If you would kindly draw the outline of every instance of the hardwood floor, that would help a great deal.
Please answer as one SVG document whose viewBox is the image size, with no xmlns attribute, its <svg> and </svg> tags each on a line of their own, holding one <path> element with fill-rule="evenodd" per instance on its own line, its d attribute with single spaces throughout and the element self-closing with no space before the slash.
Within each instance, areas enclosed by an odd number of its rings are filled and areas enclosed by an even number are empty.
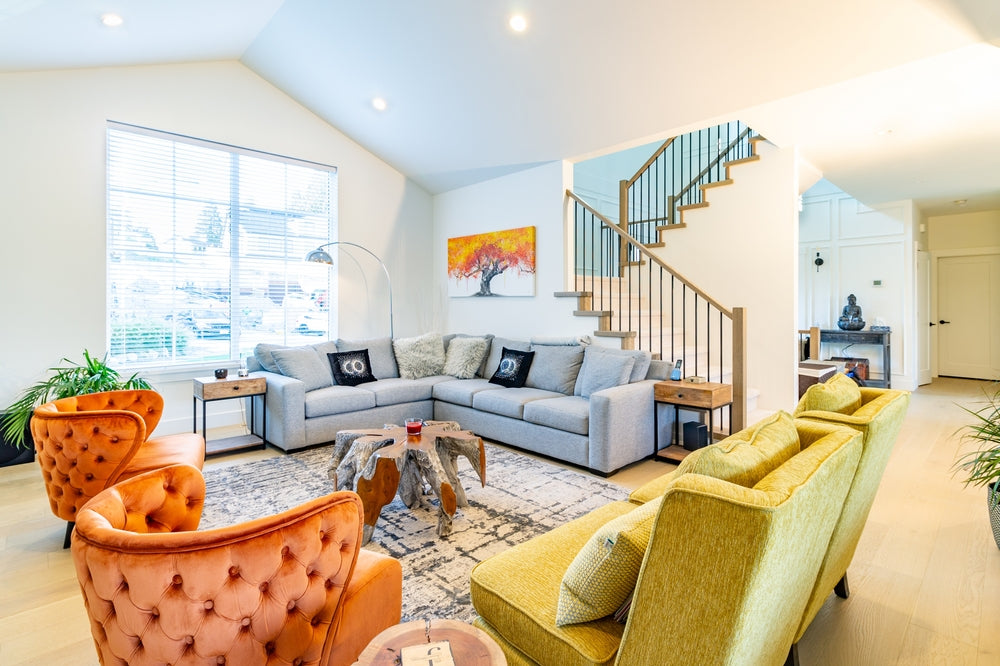
<svg viewBox="0 0 1000 666">
<path fill-rule="evenodd" d="M 958 406 L 980 400 L 988 383 L 942 378 L 916 391 L 849 573 L 851 596 L 846 601 L 831 595 L 798 646 L 802 665 L 823 666 L 958 664 L 985 666 L 1000 663 L 1000 552 L 991 535 L 983 488 L 965 488 L 950 472 L 961 442 L 955 432 L 970 419 Z M 65 525 L 50 513 L 36 463 L 0 469 L 0 655 L 0 664 L 88 665 L 98 664 L 69 552 L 61 548 Z M 631 488 L 672 468 L 667 464 L 647 460 L 619 473 L 610 480 Z M 260 450 L 210 460 L 209 465 L 226 465 L 276 454 Z"/>
</svg>

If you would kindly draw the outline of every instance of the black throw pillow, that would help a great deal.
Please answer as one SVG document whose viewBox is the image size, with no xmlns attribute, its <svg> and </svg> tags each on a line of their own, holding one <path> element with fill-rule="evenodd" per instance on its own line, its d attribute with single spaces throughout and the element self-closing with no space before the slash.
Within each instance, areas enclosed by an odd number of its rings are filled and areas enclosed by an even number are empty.
<svg viewBox="0 0 1000 666">
<path fill-rule="evenodd" d="M 363 350 L 328 354 L 329 360 L 336 384 L 347 386 L 356 386 L 363 383 L 375 382 L 376 378 L 372 375 L 368 349 Z"/>
<path fill-rule="evenodd" d="M 488 382 L 508 387 L 517 388 L 523 387 L 529 371 L 534 355 L 533 351 L 510 350 L 504 346 L 498 368 Z"/>
</svg>

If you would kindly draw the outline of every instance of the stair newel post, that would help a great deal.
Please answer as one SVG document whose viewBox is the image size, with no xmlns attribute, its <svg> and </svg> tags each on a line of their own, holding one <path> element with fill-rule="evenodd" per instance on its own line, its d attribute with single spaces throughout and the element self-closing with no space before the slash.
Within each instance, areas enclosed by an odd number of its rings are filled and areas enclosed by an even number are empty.
<svg viewBox="0 0 1000 666">
<path fill-rule="evenodd" d="M 746 358 L 747 350 L 747 316 L 746 309 L 742 307 L 734 307 L 732 311 L 732 374 L 733 400 L 730 416 L 732 431 L 736 432 L 746 427 L 748 383 Z"/>
<path fill-rule="evenodd" d="M 629 233 L 629 181 L 625 180 L 620 180 L 619 185 L 619 227 L 627 236 Z M 624 277 L 624 271 L 628 261 L 628 248 L 625 242 L 620 243 L 619 258 L 618 277 Z"/>
</svg>

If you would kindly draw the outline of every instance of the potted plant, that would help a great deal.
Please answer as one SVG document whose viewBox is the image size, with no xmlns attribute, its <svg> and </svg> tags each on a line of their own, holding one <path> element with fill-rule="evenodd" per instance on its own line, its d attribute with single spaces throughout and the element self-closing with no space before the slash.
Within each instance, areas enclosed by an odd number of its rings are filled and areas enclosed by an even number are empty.
<svg viewBox="0 0 1000 666">
<path fill-rule="evenodd" d="M 66 358 L 62 359 L 65 365 L 49 368 L 49 376 L 24 390 L 16 401 L 8 407 L 0 418 L 0 435 L 7 446 L 28 451 L 32 448 L 28 426 L 35 407 L 48 401 L 83 394 L 123 389 L 151 389 L 149 382 L 135 374 L 123 380 L 118 372 L 106 364 L 106 356 L 100 359 L 90 355 L 89 351 L 83 350 L 84 361 L 81 365 Z M 6 464 L 15 464 L 13 459 Z"/>
<path fill-rule="evenodd" d="M 985 404 L 979 409 L 962 408 L 974 417 L 974 421 L 963 428 L 963 441 L 973 441 L 976 448 L 962 454 L 956 463 L 956 470 L 965 471 L 965 485 L 987 486 L 987 502 L 994 539 L 1000 549 L 1000 494 L 998 486 L 1000 482 L 1000 387 L 991 394 L 987 393 Z"/>
</svg>

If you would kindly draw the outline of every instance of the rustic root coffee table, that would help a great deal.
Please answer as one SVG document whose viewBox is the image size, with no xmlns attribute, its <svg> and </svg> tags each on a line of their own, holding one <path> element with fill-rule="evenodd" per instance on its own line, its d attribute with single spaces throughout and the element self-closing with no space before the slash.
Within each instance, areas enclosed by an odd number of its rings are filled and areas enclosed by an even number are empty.
<svg viewBox="0 0 1000 666">
<path fill-rule="evenodd" d="M 438 536 L 446 536 L 452 533 L 454 515 L 458 507 L 469 505 L 457 474 L 457 460 L 460 455 L 467 458 L 485 486 L 485 450 L 481 438 L 468 431 L 463 431 L 455 421 L 429 421 L 424 423 L 420 436 L 407 435 L 405 428 L 393 426 L 381 429 L 342 431 L 338 432 L 328 472 L 337 490 L 354 490 L 361 497 L 364 507 L 363 545 L 369 542 L 382 509 L 397 493 L 408 508 L 424 503 L 424 482 L 428 484 L 439 500 Z"/>
</svg>

